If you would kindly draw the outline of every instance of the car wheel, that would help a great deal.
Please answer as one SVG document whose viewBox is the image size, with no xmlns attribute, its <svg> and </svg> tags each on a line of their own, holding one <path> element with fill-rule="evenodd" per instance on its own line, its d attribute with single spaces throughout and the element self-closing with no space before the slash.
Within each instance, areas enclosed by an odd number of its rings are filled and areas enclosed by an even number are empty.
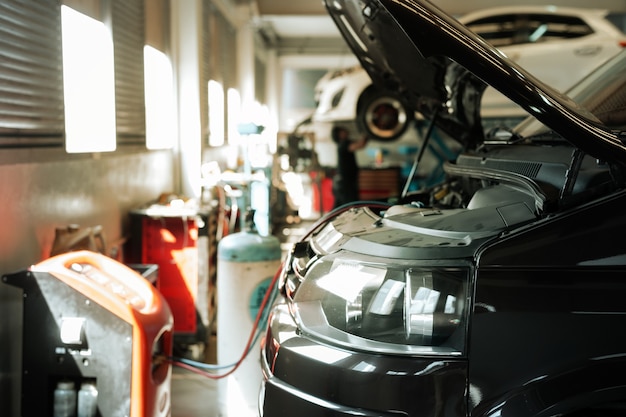
<svg viewBox="0 0 626 417">
<path fill-rule="evenodd" d="M 357 108 L 357 121 L 359 128 L 372 138 L 383 141 L 391 141 L 400 137 L 408 128 L 414 118 L 414 113 L 404 99 L 396 93 L 370 88 L 365 91 L 361 96 Z"/>
</svg>

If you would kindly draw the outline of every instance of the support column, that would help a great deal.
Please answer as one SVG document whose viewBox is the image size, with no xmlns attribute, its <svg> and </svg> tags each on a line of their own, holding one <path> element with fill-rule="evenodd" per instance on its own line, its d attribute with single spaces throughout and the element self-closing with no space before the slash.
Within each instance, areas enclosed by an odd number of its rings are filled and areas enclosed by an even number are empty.
<svg viewBox="0 0 626 417">
<path fill-rule="evenodd" d="M 200 196 L 202 141 L 200 93 L 201 68 L 202 0 L 171 1 L 172 25 L 172 55 L 174 66 L 177 92 L 179 141 L 177 150 L 180 176 L 179 183 L 180 192 L 184 195 L 192 198 Z"/>
<path fill-rule="evenodd" d="M 237 57 L 239 88 L 241 97 L 242 111 L 242 118 L 249 116 L 254 104 L 255 98 L 255 62 L 254 39 L 254 31 L 251 12 L 240 8 L 242 24 L 238 27 L 237 36 Z M 242 122 L 248 122 L 252 120 L 242 120 Z"/>
</svg>

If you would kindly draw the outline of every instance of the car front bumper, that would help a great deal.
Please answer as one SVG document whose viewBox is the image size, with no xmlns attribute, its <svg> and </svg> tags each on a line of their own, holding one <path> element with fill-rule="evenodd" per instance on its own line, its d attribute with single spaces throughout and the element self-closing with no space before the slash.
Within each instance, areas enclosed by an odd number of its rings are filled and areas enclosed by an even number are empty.
<svg viewBox="0 0 626 417">
<path fill-rule="evenodd" d="M 457 358 L 423 357 L 379 354 L 347 350 L 325 344 L 307 337 L 299 332 L 285 304 L 279 304 L 274 308 L 263 344 L 261 356 L 264 379 L 259 400 L 259 412 L 261 417 L 275 417 L 295 414 L 301 417 L 321 417 L 368 416 L 387 417 L 435 415 L 453 417 L 466 416 L 466 402 L 467 360 Z"/>
</svg>

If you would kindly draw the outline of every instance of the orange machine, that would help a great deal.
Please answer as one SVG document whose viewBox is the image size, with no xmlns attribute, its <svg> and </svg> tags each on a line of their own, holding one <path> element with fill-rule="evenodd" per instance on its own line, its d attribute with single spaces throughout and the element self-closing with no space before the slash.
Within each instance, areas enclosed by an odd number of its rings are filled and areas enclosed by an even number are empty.
<svg viewBox="0 0 626 417">
<path fill-rule="evenodd" d="M 171 366 L 164 358 L 171 355 L 173 319 L 171 312 L 164 298 L 149 281 L 129 267 L 101 254 L 88 251 L 77 251 L 55 256 L 18 273 L 2 276 L 5 283 L 22 288 L 24 292 L 23 323 L 22 416 L 52 416 L 56 401 L 55 388 L 68 382 L 79 388 L 86 380 L 94 384 L 97 391 L 97 416 L 165 417 L 171 414 Z"/>
</svg>

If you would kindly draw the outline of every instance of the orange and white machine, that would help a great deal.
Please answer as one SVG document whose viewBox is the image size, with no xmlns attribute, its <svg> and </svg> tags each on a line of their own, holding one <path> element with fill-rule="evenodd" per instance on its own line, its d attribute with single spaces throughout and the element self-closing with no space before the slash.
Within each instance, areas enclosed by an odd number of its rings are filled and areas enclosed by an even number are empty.
<svg viewBox="0 0 626 417">
<path fill-rule="evenodd" d="M 3 276 L 3 281 L 10 285 L 22 288 L 24 293 L 23 314 L 22 416 L 52 416 L 55 405 L 55 389 L 62 383 L 71 382 L 78 389 L 84 381 L 89 381 L 97 389 L 97 403 L 96 416 L 164 417 L 171 415 L 171 364 L 165 359 L 172 354 L 173 316 L 163 296 L 138 272 L 104 255 L 86 250 L 58 255 L 43 261 L 23 271 Z"/>
</svg>

